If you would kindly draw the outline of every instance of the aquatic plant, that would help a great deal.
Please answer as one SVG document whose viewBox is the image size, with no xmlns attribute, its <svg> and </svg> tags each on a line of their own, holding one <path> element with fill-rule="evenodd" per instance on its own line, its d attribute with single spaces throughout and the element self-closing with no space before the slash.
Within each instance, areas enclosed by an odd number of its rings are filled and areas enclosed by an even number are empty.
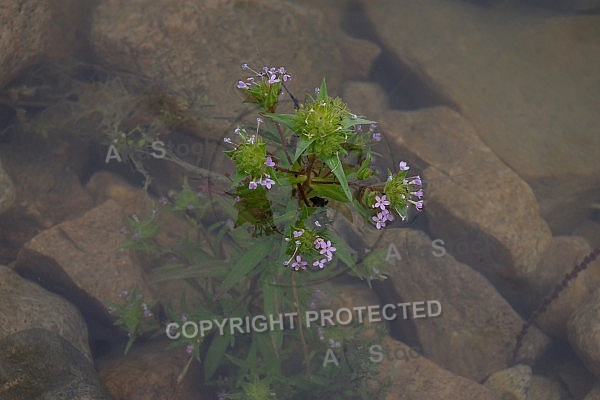
<svg viewBox="0 0 600 400">
<path fill-rule="evenodd" d="M 165 157 L 192 175 L 179 190 L 171 190 L 162 197 L 148 218 L 131 216 L 123 233 L 130 236 L 122 247 L 154 254 L 163 266 L 153 270 L 151 278 L 156 282 L 178 278 L 187 282 L 201 300 L 190 303 L 185 297 L 167 306 L 166 334 L 173 340 L 171 346 L 187 353 L 190 360 L 177 381 L 182 380 L 194 359 L 202 364 L 205 381 L 216 385 L 225 398 L 287 399 L 310 394 L 367 398 L 380 396 L 385 384 L 376 389 L 366 384 L 367 380 L 376 379 L 375 366 L 354 354 L 368 343 L 360 335 L 360 324 L 342 329 L 332 328 L 308 329 L 303 316 L 314 303 L 314 290 L 307 285 L 316 277 L 323 281 L 349 268 L 348 273 L 368 282 L 386 277 L 380 262 L 382 255 L 373 251 L 358 263 L 343 234 L 337 232 L 331 211 L 339 211 L 342 217 L 352 219 L 353 211 L 378 230 L 397 219 L 406 220 L 412 207 L 420 211 L 424 205 L 419 175 L 409 175 L 410 167 L 403 160 L 395 172 L 388 171 L 380 183 L 374 161 L 379 155 L 373 148 L 381 139 L 375 122 L 354 114 L 341 99 L 330 97 L 324 79 L 313 95 L 300 104 L 286 87 L 293 77 L 283 68 L 265 67 L 258 72 L 244 64 L 243 69 L 253 74 L 236 84 L 247 102 L 258 106 L 255 124 L 237 126 L 224 141 L 227 155 L 236 171 L 231 178 L 187 164 L 174 157 Z M 254 330 L 241 333 L 221 329 L 210 321 L 241 320 L 253 315 L 275 316 L 284 314 L 295 315 L 281 324 L 281 328 L 258 332 Z M 156 237 L 160 227 L 160 215 L 167 212 L 178 215 L 199 233 L 196 237 L 186 236 L 177 246 L 166 246 Z M 189 321 L 205 321 L 202 334 L 189 337 L 180 329 Z M 280 99 L 285 92 L 292 98 L 294 109 L 289 113 L 277 113 Z M 322 368 L 322 356 L 332 350 L 341 362 L 339 367 Z M 190 184 L 197 177 L 208 178 L 213 185 L 198 191 Z M 132 143 L 139 149 L 147 148 L 147 143 Z M 131 324 L 119 323 L 129 329 Z"/>
</svg>

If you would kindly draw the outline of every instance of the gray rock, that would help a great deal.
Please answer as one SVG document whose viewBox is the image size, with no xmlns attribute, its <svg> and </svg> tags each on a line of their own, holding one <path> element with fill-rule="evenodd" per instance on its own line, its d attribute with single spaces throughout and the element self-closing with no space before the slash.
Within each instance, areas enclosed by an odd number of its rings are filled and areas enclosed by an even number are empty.
<svg viewBox="0 0 600 400">
<path fill-rule="evenodd" d="M 60 334 L 91 361 L 91 354 L 88 344 L 87 327 L 77 309 L 71 304 L 62 298 L 45 290 L 36 284 L 24 279 L 8 268 L 0 266 L 0 339 L 33 328 L 42 328 Z"/>
<path fill-rule="evenodd" d="M 70 343 L 55 332 L 42 329 L 30 329 L 12 334 L 0 340 L 0 400 L 111 400 L 102 386 L 90 361 Z"/>
<path fill-rule="evenodd" d="M 10 208 L 14 203 L 16 196 L 15 189 L 11 179 L 3 168 L 1 160 L 0 161 L 0 214 Z"/>
<path fill-rule="evenodd" d="M 522 326 L 523 321 L 507 302 L 483 276 L 466 265 L 456 261 L 449 253 L 442 256 L 432 247 L 432 239 L 420 231 L 405 229 L 387 231 L 380 242 L 380 246 L 388 249 L 388 254 L 393 254 L 392 243 L 402 260 L 390 257 L 389 261 L 395 261 L 395 265 L 387 266 L 391 274 L 389 279 L 403 302 L 436 300 L 441 304 L 442 312 L 440 316 L 418 319 L 410 317 L 412 310 L 408 314 L 408 319 L 399 318 L 392 322 L 399 330 L 411 320 L 426 358 L 457 374 L 479 382 L 496 371 L 508 368 L 516 337 Z M 535 361 L 547 347 L 549 339 L 534 327 L 525 338 L 524 345 L 519 357 L 529 363 Z M 387 299 L 386 303 L 399 303 L 392 297 Z"/>
<path fill-rule="evenodd" d="M 568 338 L 570 343 L 577 354 L 586 366 L 596 377 L 600 377 L 600 288 L 593 293 L 589 300 L 575 311 L 569 319 L 568 324 Z"/>
<path fill-rule="evenodd" d="M 528 390 L 532 374 L 530 366 L 520 364 L 513 367 L 493 373 L 485 382 L 484 386 L 497 393 L 502 400 L 527 400 Z"/>
<path fill-rule="evenodd" d="M 536 198 L 527 184 L 512 170 L 505 165 L 478 137 L 472 125 L 459 114 L 444 106 L 412 112 L 387 112 L 382 119 L 382 127 L 388 136 L 392 136 L 390 146 L 412 165 L 426 169 L 423 173 L 425 184 L 425 212 L 428 217 L 428 224 L 434 238 L 444 240 L 444 246 L 456 257 L 484 274 L 513 305 L 526 296 L 531 279 L 544 252 L 551 243 L 551 233 L 545 221 L 540 217 Z"/>
</svg>

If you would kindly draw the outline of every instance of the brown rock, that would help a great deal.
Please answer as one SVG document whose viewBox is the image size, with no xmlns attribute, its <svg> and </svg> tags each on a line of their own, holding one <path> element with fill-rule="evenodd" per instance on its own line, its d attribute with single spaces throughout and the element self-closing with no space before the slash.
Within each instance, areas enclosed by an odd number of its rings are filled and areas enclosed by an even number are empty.
<svg viewBox="0 0 600 400">
<path fill-rule="evenodd" d="M 102 311 L 108 302 L 121 303 L 119 295 L 123 290 L 130 290 L 137 286 L 147 299 L 151 297 L 140 267 L 132 258 L 128 250 L 120 250 L 119 246 L 126 241 L 126 237 L 118 231 L 123 224 L 122 209 L 115 201 L 109 200 L 78 218 L 68 221 L 44 231 L 28 242 L 19 254 L 15 268 L 19 272 L 34 278 L 43 285 L 68 296 L 95 302 L 98 312 Z"/>
<path fill-rule="evenodd" d="M 560 384 L 543 376 L 534 375 L 531 378 L 527 395 L 527 400 L 561 400 L 569 397 L 564 389 L 560 385 Z"/>
<path fill-rule="evenodd" d="M 92 33 L 92 46 L 101 63 L 120 70 L 124 69 L 156 79 L 171 92 L 175 93 L 190 105 L 194 102 L 206 115 L 206 106 L 210 104 L 210 118 L 205 118 L 202 123 L 208 126 L 210 136 L 219 138 L 232 122 L 248 108 L 242 104 L 243 96 L 235 87 L 235 82 L 248 75 L 239 67 L 244 62 L 259 70 L 265 63 L 271 66 L 284 66 L 292 76 L 289 87 L 300 100 L 326 77 L 333 93 L 345 78 L 366 78 L 372 62 L 379 52 L 379 48 L 372 43 L 349 37 L 325 23 L 322 14 L 305 7 L 269 0 L 238 2 L 226 0 L 214 0 L 200 3 L 192 0 L 186 0 L 175 3 L 165 0 L 103 0 L 95 11 Z"/>
<path fill-rule="evenodd" d="M 528 393 L 532 372 L 530 366 L 520 364 L 513 367 L 493 373 L 485 382 L 484 386 L 496 393 L 503 400 L 527 400 Z"/>
<path fill-rule="evenodd" d="M 2 33 L 0 37 L 0 87 L 4 86 L 27 68 L 44 58 L 62 58 L 71 53 L 81 37 L 77 38 L 77 29 L 82 27 L 82 23 L 86 23 L 84 15 L 86 8 L 86 3 L 75 0 L 38 0 L 32 1 L 19 0 L 4 2 L 0 8 L 0 26 L 2 26 Z"/>
<path fill-rule="evenodd" d="M 557 284 L 561 282 L 566 274 L 570 272 L 592 250 L 584 238 L 568 236 L 566 237 L 556 237 L 552 239 L 552 243 L 545 254 L 536 271 L 535 276 L 531 281 L 530 290 L 530 298 L 534 300 L 531 309 L 537 308 L 544 298 L 551 294 Z M 558 298 L 550 303 L 545 312 L 537 318 L 536 323 L 542 331 L 556 338 L 565 340 L 567 336 L 567 321 L 573 312 L 583 305 L 596 288 L 600 285 L 600 272 L 598 268 L 600 261 L 596 261 L 569 283 L 568 287 L 560 293 Z"/>
<path fill-rule="evenodd" d="M 569 319 L 567 328 L 569 341 L 576 353 L 586 366 L 596 377 L 600 377 L 600 290 L 596 290 L 584 305 L 579 307 L 571 316 Z"/>
<path fill-rule="evenodd" d="M 398 254 L 402 259 L 389 258 L 397 262 L 389 268 L 391 275 L 390 280 L 403 302 L 412 302 L 437 300 L 441 305 L 442 315 L 426 318 L 415 318 L 409 305 L 406 320 L 402 318 L 402 311 L 397 310 L 398 319 L 391 323 L 401 326 L 409 321 L 413 323 L 426 357 L 456 374 L 478 381 L 482 380 L 492 373 L 508 367 L 516 336 L 521 328 L 523 321 L 507 302 L 483 276 L 466 265 L 456 261 L 449 253 L 441 256 L 432 247 L 432 240 L 423 232 L 405 229 L 401 231 L 393 230 L 387 231 L 380 246 L 388 249 L 388 254 Z M 519 357 L 530 362 L 538 358 L 549 344 L 548 339 L 536 329 L 532 329 L 525 338 L 525 343 Z M 391 295 L 385 302 L 394 304 L 399 302 Z"/>
<path fill-rule="evenodd" d="M 369 82 L 352 81 L 344 85 L 342 96 L 352 110 L 361 115 L 363 115 L 368 119 L 377 121 L 381 115 L 389 109 L 389 99 L 383 88 L 377 84 Z"/>
<path fill-rule="evenodd" d="M 379 377 L 383 379 L 387 377 L 391 380 L 392 385 L 384 400 L 446 400 L 450 399 L 473 400 L 500 400 L 495 394 L 483 386 L 468 379 L 455 375 L 423 357 L 414 358 L 409 362 L 402 360 L 389 361 L 385 356 L 379 366 Z M 390 348 L 402 348 L 407 354 L 412 350 L 401 342 L 386 338 L 383 343 Z"/>
<path fill-rule="evenodd" d="M 200 372 L 196 361 L 192 361 L 191 367 L 182 383 L 178 384 L 177 380 L 186 367 L 189 357 L 183 348 L 165 349 L 169 344 L 166 340 L 153 341 L 134 346 L 127 356 L 114 354 L 98 360 L 98 365 L 100 378 L 115 400 L 200 400 L 198 382 L 195 378 Z"/>
<path fill-rule="evenodd" d="M 0 214 L 1 214 L 8 209 L 13 205 L 16 197 L 14 186 L 10 178 L 2 166 L 1 159 L 0 161 Z"/>
<path fill-rule="evenodd" d="M 597 383 L 592 389 L 585 397 L 583 400 L 600 400 L 600 384 Z"/>
<path fill-rule="evenodd" d="M 512 303 L 526 285 L 537 266 L 543 253 L 550 244 L 550 231 L 545 221 L 540 218 L 536 200 L 529 186 L 497 157 L 478 137 L 472 126 L 457 113 L 447 108 L 440 107 L 412 112 L 388 112 L 382 119 L 384 129 L 388 134 L 396 137 L 395 144 L 402 158 L 422 167 L 429 166 L 423 173 L 425 180 L 425 211 L 428 217 L 428 224 L 435 238 L 443 239 L 448 248 L 458 248 L 452 255 L 483 273 Z M 470 249 L 476 242 L 483 251 Z M 464 244 L 468 251 L 459 251 Z"/>
<path fill-rule="evenodd" d="M 0 265 L 0 338 L 32 328 L 41 328 L 58 333 L 82 353 L 90 361 L 91 355 L 88 343 L 88 333 L 86 325 L 78 311 L 74 306 L 62 298 L 45 290 L 36 284 L 24 279 L 8 268 Z"/>
<path fill-rule="evenodd" d="M 598 123 L 597 94 L 600 83 L 599 64 L 600 15 L 591 14 L 573 15 L 557 18 L 555 12 L 517 2 L 486 1 L 487 8 L 472 2 L 428 0 L 416 2 L 407 0 L 390 3 L 382 0 L 362 0 L 367 15 L 383 44 L 412 69 L 410 74 L 419 76 L 442 97 L 449 97 L 475 126 L 483 141 L 521 176 L 527 179 L 538 177 L 600 176 Z M 562 3 L 576 4 L 566 0 Z"/>
</svg>

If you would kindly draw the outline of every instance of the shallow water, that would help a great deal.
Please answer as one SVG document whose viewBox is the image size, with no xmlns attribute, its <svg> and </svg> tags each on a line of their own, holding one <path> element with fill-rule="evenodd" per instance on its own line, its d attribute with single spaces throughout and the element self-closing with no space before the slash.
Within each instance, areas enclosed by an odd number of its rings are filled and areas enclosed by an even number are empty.
<svg viewBox="0 0 600 400">
<path fill-rule="evenodd" d="M 600 244 L 600 67 L 600 2 L 431 0 L 411 1 L 195 1 L 139 0 L 130 3 L 105 1 L 76 6 L 69 18 L 39 5 L 31 15 L 35 30 L 18 30 L 23 10 L 0 11 L 16 23 L 4 26 L 6 36 L 21 34 L 23 47 L 10 54 L 24 65 L 2 73 L 0 100 L 0 263 L 77 306 L 87 325 L 92 356 L 101 381 L 114 398 L 223 398 L 252 384 L 262 398 L 305 398 L 310 391 L 286 393 L 281 379 L 317 374 L 326 383 L 309 390 L 330 397 L 339 385 L 338 398 L 361 398 L 358 368 L 374 368 L 378 377 L 390 376 L 393 383 L 387 394 L 367 395 L 388 399 L 495 398 L 493 393 L 524 391 L 508 378 L 522 378 L 531 398 L 583 399 L 600 377 L 599 337 L 591 334 L 599 325 L 594 292 L 600 282 L 600 261 L 585 263 L 584 257 Z M 337 202 L 310 198 L 320 221 L 329 221 L 334 245 L 357 264 L 375 263 L 373 290 L 345 264 L 291 280 L 292 271 L 282 266 L 286 245 L 277 234 L 261 239 L 237 233 L 242 222 L 261 217 L 259 208 L 241 219 L 226 182 L 235 173 L 224 138 L 236 138 L 232 130 L 241 124 L 255 124 L 256 115 L 235 85 L 248 74 L 239 67 L 246 62 L 257 68 L 284 65 L 291 76 L 280 107 L 290 113 L 325 76 L 330 94 L 343 97 L 355 114 L 377 121 L 383 140 L 375 144 L 377 171 L 382 182 L 404 159 L 423 180 L 424 211 L 411 210 L 406 222 L 397 217 L 384 231 Z M 380 321 L 370 313 L 353 327 L 368 329 L 344 342 L 339 313 L 332 317 L 337 327 L 286 327 L 286 336 L 259 334 L 243 318 L 294 311 L 297 302 L 325 325 L 323 311 L 410 303 L 392 322 Z M 144 331 L 126 358 L 121 355 L 127 339 L 126 331 L 114 327 L 118 307 L 107 313 L 108 303 L 123 303 L 138 283 L 157 335 Z M 166 352 L 165 326 L 170 322 L 184 323 L 183 316 L 211 322 L 211 338 L 193 348 L 194 361 L 186 344 Z M 511 356 L 521 326 L 577 263 L 586 267 L 535 321 L 525 338 L 517 370 Z M 136 161 L 110 152 L 108 145 L 120 143 L 122 131 L 134 138 L 127 147 L 145 147 L 159 139 L 178 159 L 174 162 L 147 154 Z M 140 252 L 143 236 L 161 202 L 176 208 L 180 219 L 161 215 L 157 244 L 169 250 L 158 254 Z M 0 358 L 0 399 L 24 398 L 37 390 L 18 390 L 22 377 Z M 294 204 L 276 187 L 272 192 L 276 227 Z M 0 316 L 20 320 L 29 310 L 4 298 L 0 284 Z M 51 321 L 27 321 L 13 329 L 0 329 L 0 341 L 16 331 L 54 326 Z M 236 340 L 218 329 L 218 319 L 242 320 Z M 203 305 L 201 312 L 178 307 L 183 290 L 191 304 Z M 277 374 L 269 369 L 287 352 L 292 355 Z M 47 48 L 37 48 L 36 34 L 49 36 Z M 37 370 L 40 382 L 65 382 Z M 266 275 L 243 261 L 265 267 L 280 266 Z M 386 349 L 381 360 L 374 361 L 373 344 Z M 181 189 L 189 176 L 189 196 L 170 193 Z M 308 373 L 301 360 L 312 353 L 312 371 Z M 64 27 L 64 32 L 47 27 L 46 17 Z M 144 382 L 139 365 L 156 374 Z M 350 358 L 339 368 L 331 354 Z M 134 249 L 116 251 L 126 240 Z M 198 222 L 197 229 L 187 227 L 186 220 Z M 226 277 L 235 268 L 245 271 Z"/>
</svg>

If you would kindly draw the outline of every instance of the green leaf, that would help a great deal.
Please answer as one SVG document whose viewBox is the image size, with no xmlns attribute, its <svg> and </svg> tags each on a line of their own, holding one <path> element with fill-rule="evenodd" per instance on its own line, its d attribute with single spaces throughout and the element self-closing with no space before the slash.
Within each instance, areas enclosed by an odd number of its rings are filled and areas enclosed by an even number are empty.
<svg viewBox="0 0 600 400">
<path fill-rule="evenodd" d="M 288 128 L 293 130 L 295 124 L 296 116 L 295 114 L 287 114 L 269 113 L 265 113 L 264 116 L 276 122 L 280 123 Z"/>
<path fill-rule="evenodd" d="M 323 101 L 327 100 L 328 96 L 326 83 L 325 79 L 323 79 L 320 87 L 319 92 L 317 96 L 317 100 L 319 101 Z"/>
<path fill-rule="evenodd" d="M 371 166 L 371 154 L 367 152 L 367 155 L 365 159 L 359 168 L 356 175 L 359 180 L 363 180 L 369 178 L 371 175 L 370 164 Z"/>
<path fill-rule="evenodd" d="M 359 116 L 355 118 L 351 117 L 347 117 L 343 118 L 341 124 L 344 129 L 350 128 L 350 127 L 358 125 L 364 125 L 369 124 L 376 123 L 376 121 L 368 120 L 363 118 Z"/>
<path fill-rule="evenodd" d="M 346 194 L 340 186 L 336 184 L 311 184 L 310 186 L 313 191 L 318 195 L 322 197 L 326 197 L 335 200 L 345 202 L 347 198 Z"/>
<path fill-rule="evenodd" d="M 334 155 L 336 156 L 323 160 L 326 164 L 332 171 L 338 180 L 341 186 L 343 191 L 346 195 L 348 202 L 353 203 L 352 194 L 348 185 L 347 179 L 344 171 L 338 154 Z"/>
<path fill-rule="evenodd" d="M 263 259 L 269 255 L 273 246 L 272 238 L 267 240 L 262 240 L 258 241 L 243 254 L 234 264 L 231 269 L 231 270 L 221 285 L 219 289 L 220 294 L 219 297 L 224 294 L 236 285 L 240 280 L 257 266 Z"/>
<path fill-rule="evenodd" d="M 292 161 L 296 162 L 298 159 L 304 152 L 315 140 L 316 139 L 307 139 L 303 136 L 301 136 L 299 143 L 298 143 L 294 157 Z"/>
<path fill-rule="evenodd" d="M 230 344 L 230 337 L 227 335 L 218 335 L 211 343 L 204 360 L 204 367 L 205 377 L 208 381 L 212 377 L 214 373 L 223 359 L 226 351 Z"/>
</svg>

